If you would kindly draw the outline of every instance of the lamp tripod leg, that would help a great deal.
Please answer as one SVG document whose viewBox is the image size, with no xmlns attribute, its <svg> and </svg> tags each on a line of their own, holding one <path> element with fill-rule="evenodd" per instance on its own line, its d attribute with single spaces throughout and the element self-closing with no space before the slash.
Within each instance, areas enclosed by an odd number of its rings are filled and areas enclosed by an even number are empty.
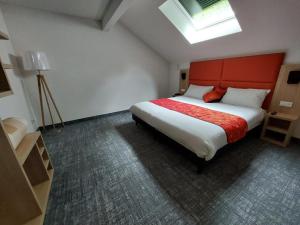
<svg viewBox="0 0 300 225">
<path fill-rule="evenodd" d="M 50 115 L 53 128 L 55 128 L 55 126 L 51 110 L 49 103 L 49 102 L 46 91 L 44 82 L 42 79 L 41 82 L 42 89 L 44 93 L 45 98 L 49 112 Z"/>
<path fill-rule="evenodd" d="M 39 73 L 37 76 L 38 87 L 39 93 L 39 97 L 40 103 L 41 113 L 42 121 L 43 129 L 45 129 L 45 120 L 44 115 L 43 100 L 42 94 L 41 83 L 41 76 Z"/>
<path fill-rule="evenodd" d="M 50 90 L 44 77 L 45 76 L 41 76 L 42 81 L 43 79 L 43 83 L 44 83 L 50 98 L 59 117 L 61 123 L 64 128 L 64 123 L 61 116 L 59 111 L 54 100 Z"/>
</svg>

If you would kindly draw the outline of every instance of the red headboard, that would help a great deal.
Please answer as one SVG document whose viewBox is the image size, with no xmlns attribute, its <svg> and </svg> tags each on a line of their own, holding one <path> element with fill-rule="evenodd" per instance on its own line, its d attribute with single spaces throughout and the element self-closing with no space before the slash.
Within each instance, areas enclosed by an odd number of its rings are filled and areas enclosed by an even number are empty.
<svg viewBox="0 0 300 225">
<path fill-rule="evenodd" d="M 271 89 L 272 91 L 267 97 L 263 105 L 264 110 L 268 108 L 271 102 L 272 97 L 281 66 L 283 62 L 285 54 L 283 53 L 273 53 L 275 54 L 270 54 L 222 59 L 205 61 L 195 62 L 191 62 L 189 73 L 189 83 L 199 85 L 219 85 L 223 87 L 249 88 L 264 89 Z"/>
</svg>

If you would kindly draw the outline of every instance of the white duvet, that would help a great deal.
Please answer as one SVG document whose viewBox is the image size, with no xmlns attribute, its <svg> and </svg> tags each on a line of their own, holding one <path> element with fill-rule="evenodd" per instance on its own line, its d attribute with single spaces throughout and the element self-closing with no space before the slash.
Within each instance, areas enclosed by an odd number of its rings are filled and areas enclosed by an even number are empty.
<svg viewBox="0 0 300 225">
<path fill-rule="evenodd" d="M 149 102 L 141 102 L 132 106 L 130 110 L 135 115 L 150 125 L 193 152 L 199 157 L 204 158 L 207 160 L 211 160 L 218 150 L 227 144 L 227 137 L 225 131 L 220 127 L 214 124 L 197 119 L 175 111 L 173 111 Z M 200 106 L 206 108 L 228 113 L 242 117 L 247 121 L 249 131 L 261 123 L 264 117 L 265 111 L 262 109 L 230 105 L 222 103 L 206 103 L 203 101 L 198 99 L 181 96 L 179 97 L 169 98 L 174 100 Z"/>
</svg>

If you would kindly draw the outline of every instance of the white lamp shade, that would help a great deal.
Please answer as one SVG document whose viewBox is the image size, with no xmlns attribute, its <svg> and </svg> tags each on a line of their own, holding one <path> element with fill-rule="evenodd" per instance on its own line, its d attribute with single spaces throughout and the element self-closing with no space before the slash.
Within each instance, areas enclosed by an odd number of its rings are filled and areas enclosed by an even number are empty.
<svg viewBox="0 0 300 225">
<path fill-rule="evenodd" d="M 51 69 L 46 55 L 44 52 L 36 51 L 27 51 L 24 56 L 23 59 L 24 70 L 39 71 L 44 71 L 49 70 Z"/>
</svg>

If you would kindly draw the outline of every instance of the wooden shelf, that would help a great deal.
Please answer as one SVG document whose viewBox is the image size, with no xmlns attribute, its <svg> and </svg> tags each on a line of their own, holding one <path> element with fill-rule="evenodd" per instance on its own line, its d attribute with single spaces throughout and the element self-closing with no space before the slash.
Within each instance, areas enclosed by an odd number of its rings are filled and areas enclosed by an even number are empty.
<svg viewBox="0 0 300 225">
<path fill-rule="evenodd" d="M 13 95 L 13 91 L 11 90 L 7 90 L 9 91 L 1 92 L 0 93 L 0 97 L 5 97 L 11 95 Z"/>
<path fill-rule="evenodd" d="M 51 183 L 53 176 L 53 171 L 52 169 L 49 173 L 50 179 L 40 184 L 33 186 L 33 189 L 35 193 L 37 198 L 39 201 L 40 205 L 43 210 L 46 209 L 48 196 L 50 191 Z"/>
<path fill-rule="evenodd" d="M 279 112 L 275 115 L 273 115 L 269 113 L 268 116 L 272 118 L 283 120 L 288 121 L 294 121 L 298 120 L 298 116 L 297 115 L 293 115 L 284 113 L 279 113 Z"/>
<path fill-rule="evenodd" d="M 265 127 L 267 128 L 266 129 L 276 132 L 284 134 L 287 134 L 288 132 L 288 130 L 281 128 L 269 125 Z"/>
<path fill-rule="evenodd" d="M 269 142 L 273 144 L 279 145 L 280 146 L 285 147 L 285 144 L 284 143 L 273 139 L 268 137 L 262 137 L 261 139 Z"/>
<path fill-rule="evenodd" d="M 39 216 L 31 220 L 24 224 L 25 225 L 39 225 L 43 224 L 44 219 L 46 211 L 47 205 L 48 200 L 51 188 L 51 184 L 52 184 L 54 170 L 52 169 L 48 171 L 50 179 L 49 180 L 42 183 L 33 187 L 33 189 L 38 200 L 39 200 L 40 206 L 43 210 L 43 213 Z"/>
<path fill-rule="evenodd" d="M 18 159 L 20 164 L 23 165 L 25 161 L 30 153 L 32 149 L 36 143 L 36 142 L 40 136 L 40 132 L 36 132 L 28 134 L 23 138 L 23 139 L 21 143 L 19 145 L 16 150 L 16 154 L 17 158 Z"/>
<path fill-rule="evenodd" d="M 11 64 L 3 64 L 3 68 L 6 69 L 14 69 L 14 66 Z"/>
<path fill-rule="evenodd" d="M 0 224 L 37 225 L 42 225 L 43 223 L 46 212 L 47 204 L 52 183 L 54 170 L 48 152 L 40 132 L 34 132 L 26 135 L 16 149 L 12 146 L 1 119 L 0 122 L 0 189 L 4 208 L 1 209 Z"/>
<path fill-rule="evenodd" d="M 9 40 L 9 36 L 3 32 L 0 31 L 0 39 L 5 40 Z"/>
</svg>

